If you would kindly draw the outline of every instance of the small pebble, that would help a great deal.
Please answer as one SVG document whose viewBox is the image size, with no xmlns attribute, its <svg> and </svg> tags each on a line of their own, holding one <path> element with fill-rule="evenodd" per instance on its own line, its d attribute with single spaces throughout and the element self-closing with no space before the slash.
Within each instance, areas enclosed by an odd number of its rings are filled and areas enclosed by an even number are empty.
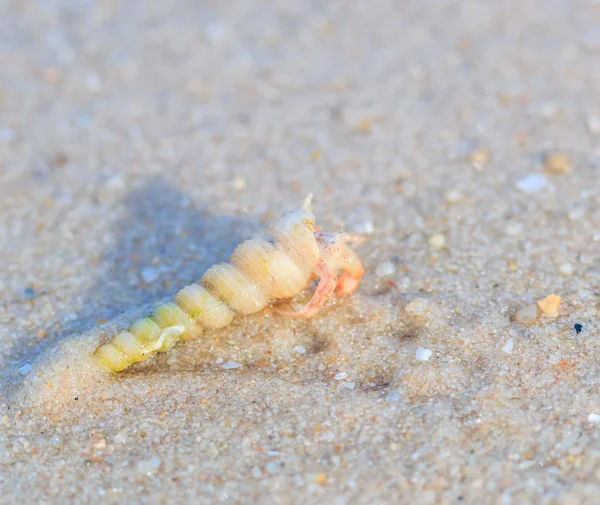
<svg viewBox="0 0 600 505">
<path fill-rule="evenodd" d="M 561 300 L 560 296 L 552 294 L 542 300 L 538 301 L 537 305 L 544 314 L 551 318 L 556 318 L 559 314 L 559 308 Z"/>
<path fill-rule="evenodd" d="M 530 174 L 525 177 L 517 181 L 515 185 L 521 191 L 527 194 L 533 194 L 538 193 L 546 188 L 549 184 L 547 179 L 544 175 L 540 174 Z"/>
<path fill-rule="evenodd" d="M 347 378 L 348 374 L 345 372 L 339 372 L 341 373 L 337 373 L 333 378 L 335 380 L 342 380 L 346 378 Z"/>
<path fill-rule="evenodd" d="M 567 263 L 562 264 L 559 268 L 560 273 L 565 276 L 569 276 L 573 274 L 573 268 L 572 264 L 567 262 Z"/>
<path fill-rule="evenodd" d="M 385 398 L 385 401 L 390 403 L 398 401 L 401 397 L 400 393 L 396 390 L 392 390 L 387 393 L 387 394 Z"/>
<path fill-rule="evenodd" d="M 419 361 L 425 361 L 429 360 L 433 353 L 431 350 L 420 347 L 419 347 L 416 352 L 416 359 Z"/>
<path fill-rule="evenodd" d="M 31 300 L 35 298 L 36 294 L 34 289 L 32 287 L 28 287 L 24 289 L 24 294 L 26 298 Z"/>
<path fill-rule="evenodd" d="M 303 346 L 296 346 L 295 345 L 294 350 L 297 354 L 304 355 L 307 353 L 306 348 Z"/>
<path fill-rule="evenodd" d="M 28 363 L 26 363 L 19 368 L 18 371 L 19 374 L 25 376 L 29 374 L 32 369 L 32 365 Z"/>
<path fill-rule="evenodd" d="M 577 336 L 578 335 L 583 331 L 583 326 L 581 324 L 577 323 L 574 326 Z"/>
<path fill-rule="evenodd" d="M 279 468 L 279 464 L 277 462 L 271 461 L 265 466 L 265 471 L 270 474 L 274 474 L 278 472 Z"/>
<path fill-rule="evenodd" d="M 234 369 L 238 368 L 242 366 L 242 364 L 231 361 L 229 361 L 225 363 L 220 367 L 223 369 L 229 370 L 230 369 Z"/>
<path fill-rule="evenodd" d="M 16 138 L 17 137 L 16 133 L 12 128 L 0 126 L 0 142 L 8 143 L 13 142 Z"/>
<path fill-rule="evenodd" d="M 544 164 L 544 168 L 547 173 L 556 174 L 561 174 L 568 173 L 572 172 L 572 168 L 569 156 L 564 153 L 552 153 L 546 157 Z"/>
<path fill-rule="evenodd" d="M 445 195 L 445 201 L 450 204 L 455 204 L 465 200 L 465 196 L 460 192 L 457 190 L 449 190 Z"/>
<path fill-rule="evenodd" d="M 600 116 L 592 115 L 590 115 L 587 119 L 587 126 L 590 132 L 594 135 L 600 135 Z"/>
<path fill-rule="evenodd" d="M 357 228 L 358 232 L 356 233 L 367 235 L 371 235 L 373 234 L 375 230 L 373 222 L 369 220 L 367 220 L 360 223 L 359 224 Z"/>
<path fill-rule="evenodd" d="M 515 321 L 522 324 L 531 324 L 537 319 L 538 315 L 538 305 L 534 303 L 535 304 L 530 304 L 524 307 L 517 310 L 515 314 Z"/>
<path fill-rule="evenodd" d="M 155 472 L 159 469 L 162 463 L 160 459 L 156 456 L 152 456 L 151 458 L 144 460 L 138 461 L 136 466 L 139 473 L 146 475 L 150 475 Z"/>
<path fill-rule="evenodd" d="M 395 273 L 396 269 L 395 264 L 390 261 L 386 261 L 381 263 L 376 267 L 375 271 L 376 277 L 387 277 L 391 276 Z"/>
<path fill-rule="evenodd" d="M 491 154 L 489 150 L 485 148 L 478 148 L 471 152 L 470 156 L 470 160 L 473 165 L 478 168 L 481 168 L 487 164 L 491 161 Z"/>
<path fill-rule="evenodd" d="M 353 390 L 355 386 L 355 382 L 342 382 L 340 386 L 346 389 Z"/>
<path fill-rule="evenodd" d="M 523 229 L 523 225 L 521 223 L 515 222 L 511 222 L 513 223 L 510 223 L 506 226 L 505 231 L 506 235 L 513 236 L 518 236 L 522 234 Z"/>
<path fill-rule="evenodd" d="M 238 191 L 242 191 L 247 188 L 247 183 L 245 179 L 242 177 L 238 176 L 237 178 L 236 176 L 233 182 L 233 188 Z"/>
<path fill-rule="evenodd" d="M 444 235 L 440 234 L 435 234 L 429 238 L 429 245 L 435 250 L 440 250 L 444 248 L 446 243 L 446 241 Z"/>
<path fill-rule="evenodd" d="M 147 267 L 142 269 L 140 275 L 144 283 L 151 283 L 157 280 L 158 276 L 158 272 L 156 268 L 151 267 Z"/>
<path fill-rule="evenodd" d="M 510 354 L 512 351 L 514 346 L 514 342 L 513 338 L 509 338 L 506 343 L 502 348 L 502 351 L 508 354 Z"/>
<path fill-rule="evenodd" d="M 600 415 L 595 413 L 590 413 L 588 416 L 588 421 L 595 424 L 600 423 Z"/>
</svg>

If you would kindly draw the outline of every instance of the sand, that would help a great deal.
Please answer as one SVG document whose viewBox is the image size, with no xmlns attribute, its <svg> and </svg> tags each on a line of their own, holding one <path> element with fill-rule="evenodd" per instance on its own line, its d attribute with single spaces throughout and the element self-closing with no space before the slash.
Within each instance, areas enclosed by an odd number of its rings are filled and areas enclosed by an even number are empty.
<svg viewBox="0 0 600 505">
<path fill-rule="evenodd" d="M 5 0 L 0 8 L 0 503 L 130 503 L 385 504 L 389 503 L 578 504 L 600 502 L 600 422 L 598 314 L 600 266 L 600 3 L 591 0 L 447 1 L 261 1 L 211 2 L 162 1 L 34 2 Z M 230 254 L 239 242 L 260 232 L 275 216 L 298 207 L 307 193 L 314 192 L 317 221 L 327 230 L 345 229 L 369 236 L 358 250 L 368 271 L 356 294 L 332 302 L 313 320 L 286 320 L 267 309 L 111 377 L 88 360 L 95 347 Z M 308 290 L 291 303 L 297 307 L 311 296 Z"/>
</svg>

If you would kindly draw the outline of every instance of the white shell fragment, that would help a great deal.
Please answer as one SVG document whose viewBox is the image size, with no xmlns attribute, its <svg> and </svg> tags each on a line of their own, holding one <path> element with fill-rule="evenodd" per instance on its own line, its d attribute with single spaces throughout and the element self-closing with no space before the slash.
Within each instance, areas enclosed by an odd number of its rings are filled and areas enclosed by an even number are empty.
<svg viewBox="0 0 600 505">
<path fill-rule="evenodd" d="M 546 188 L 549 184 L 548 179 L 544 175 L 540 174 L 533 173 L 517 181 L 515 185 L 521 191 L 527 194 L 535 194 L 540 192 Z"/>
<path fill-rule="evenodd" d="M 509 354 L 512 352 L 514 345 L 514 339 L 510 337 L 502 348 L 502 351 L 505 353 Z"/>
<path fill-rule="evenodd" d="M 419 347 L 416 352 L 416 359 L 419 361 L 428 361 L 433 354 L 433 351 L 430 350 L 425 348 Z"/>
<path fill-rule="evenodd" d="M 588 416 L 588 421 L 592 423 L 596 424 L 600 423 L 600 415 L 596 413 L 590 413 Z"/>
<path fill-rule="evenodd" d="M 229 361 L 225 363 L 220 367 L 223 369 L 229 370 L 230 369 L 234 369 L 238 368 L 242 366 L 242 364 L 236 362 L 230 361 Z"/>
</svg>

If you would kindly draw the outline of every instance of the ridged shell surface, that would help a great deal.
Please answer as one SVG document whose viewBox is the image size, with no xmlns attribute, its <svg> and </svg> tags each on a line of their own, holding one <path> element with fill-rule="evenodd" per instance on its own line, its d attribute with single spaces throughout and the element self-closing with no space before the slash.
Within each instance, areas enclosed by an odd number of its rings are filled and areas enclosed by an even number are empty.
<svg viewBox="0 0 600 505">
<path fill-rule="evenodd" d="M 246 315 L 259 311 L 267 305 L 270 300 L 295 296 L 307 286 L 319 260 L 319 250 L 314 234 L 314 217 L 308 208 L 309 202 L 304 209 L 286 214 L 272 224 L 263 237 L 244 241 L 234 252 L 228 262 L 216 265 L 207 270 L 198 283 L 187 286 L 178 292 L 173 302 L 164 303 L 156 308 L 150 318 L 144 318 L 135 322 L 128 331 L 121 332 L 108 343 L 97 349 L 94 356 L 101 365 L 115 372 L 125 369 L 133 363 L 146 360 L 156 352 L 169 350 L 178 340 L 196 337 L 206 328 L 221 328 L 229 324 L 236 315 Z"/>
</svg>

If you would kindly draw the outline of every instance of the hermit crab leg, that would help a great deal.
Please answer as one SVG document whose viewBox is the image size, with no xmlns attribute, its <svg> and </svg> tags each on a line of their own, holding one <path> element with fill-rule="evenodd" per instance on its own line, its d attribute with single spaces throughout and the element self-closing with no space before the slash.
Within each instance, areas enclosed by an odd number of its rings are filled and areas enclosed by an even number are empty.
<svg viewBox="0 0 600 505">
<path fill-rule="evenodd" d="M 317 288 L 311 300 L 299 311 L 293 312 L 283 311 L 275 307 L 274 310 L 281 315 L 292 318 L 309 318 L 315 315 L 323 306 L 332 295 L 337 285 L 338 279 L 336 275 L 330 273 L 323 261 L 319 261 L 316 268 L 317 272 L 320 278 Z"/>
</svg>

